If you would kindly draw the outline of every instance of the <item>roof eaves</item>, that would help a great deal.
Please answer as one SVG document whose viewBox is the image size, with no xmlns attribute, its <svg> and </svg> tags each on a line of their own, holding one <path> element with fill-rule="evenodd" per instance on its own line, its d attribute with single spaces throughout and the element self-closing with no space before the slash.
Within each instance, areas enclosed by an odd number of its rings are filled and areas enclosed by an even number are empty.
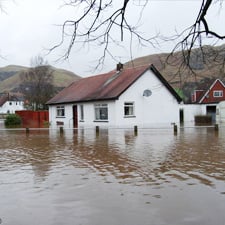
<svg viewBox="0 0 225 225">
<path fill-rule="evenodd" d="M 106 101 L 118 100 L 118 97 L 111 97 L 113 98 L 108 98 L 92 99 L 80 100 L 76 101 L 60 102 L 50 103 L 46 105 L 60 105 L 73 104 L 86 103 L 91 102 Z"/>
</svg>

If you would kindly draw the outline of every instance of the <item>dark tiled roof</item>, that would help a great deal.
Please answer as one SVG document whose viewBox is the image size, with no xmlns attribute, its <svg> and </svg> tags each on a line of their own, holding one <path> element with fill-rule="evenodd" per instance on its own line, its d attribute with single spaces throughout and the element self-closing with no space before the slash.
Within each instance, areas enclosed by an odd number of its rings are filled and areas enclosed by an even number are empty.
<svg viewBox="0 0 225 225">
<path fill-rule="evenodd" d="M 1 95 L 0 98 L 0 107 L 4 105 L 6 101 L 7 103 L 8 100 L 8 95 Z"/>
<path fill-rule="evenodd" d="M 23 97 L 19 95 L 12 95 L 8 93 L 0 93 L 0 107 L 4 105 L 6 103 L 4 102 L 11 101 L 23 101 Z"/>
<path fill-rule="evenodd" d="M 156 69 L 153 65 L 135 67 L 123 69 L 120 71 L 115 70 L 108 73 L 103 74 L 89 77 L 80 79 L 72 83 L 71 85 L 64 89 L 46 103 L 50 105 L 55 104 L 71 103 L 80 102 L 85 102 L 98 100 L 111 100 L 116 99 L 128 88 L 142 75 L 149 69 L 158 77 L 175 97 L 180 103 L 181 99 L 177 94 Z"/>
</svg>

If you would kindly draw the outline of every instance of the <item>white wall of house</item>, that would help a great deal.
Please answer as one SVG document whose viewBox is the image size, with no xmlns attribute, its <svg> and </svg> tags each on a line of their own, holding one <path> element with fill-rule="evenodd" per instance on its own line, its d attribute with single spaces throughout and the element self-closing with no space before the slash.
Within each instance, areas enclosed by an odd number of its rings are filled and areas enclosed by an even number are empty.
<svg viewBox="0 0 225 225">
<path fill-rule="evenodd" d="M 8 101 L 4 103 L 0 108 L 0 113 L 6 114 L 8 113 L 12 113 L 10 114 L 16 113 L 14 112 L 18 110 L 22 110 L 24 109 L 24 105 L 23 101 Z"/>
<path fill-rule="evenodd" d="M 184 110 L 183 111 L 184 117 L 184 123 L 194 123 L 195 116 L 198 115 L 206 115 L 207 111 L 206 113 L 206 105 L 200 104 L 182 104 L 184 105 L 180 105 L 180 109 Z"/>
<path fill-rule="evenodd" d="M 81 103 L 77 104 L 78 118 L 78 123 L 80 127 L 107 126 L 114 127 L 112 126 L 121 127 L 130 127 L 136 125 L 143 127 L 161 126 L 168 126 L 175 121 L 178 125 L 180 121 L 179 114 L 179 110 L 183 110 L 185 124 L 193 124 L 196 115 L 206 115 L 206 105 L 194 104 L 189 104 L 187 105 L 183 104 L 176 106 L 176 103 L 173 111 L 172 108 L 167 105 L 167 110 L 165 105 L 163 106 L 159 105 L 159 111 L 157 112 L 155 107 L 155 111 L 151 110 L 151 108 L 148 104 L 148 98 L 144 98 L 142 103 L 135 104 L 135 117 L 130 117 L 124 118 L 124 102 L 121 97 L 120 100 L 108 102 L 95 102 L 98 103 L 107 103 L 108 105 L 109 118 L 108 122 L 96 122 L 95 120 L 94 103 Z M 49 119 L 52 126 L 53 127 L 57 126 L 57 122 L 63 122 L 64 126 L 69 128 L 73 128 L 73 114 L 72 110 L 73 104 L 65 105 L 65 117 L 56 117 L 56 106 L 49 106 Z M 80 106 L 83 105 L 84 113 L 84 120 L 81 120 Z M 141 110 L 141 106 L 146 112 L 146 113 Z M 152 113 L 148 113 L 150 109 Z M 127 99 L 123 99 L 127 101 Z"/>
<path fill-rule="evenodd" d="M 57 124 L 63 123 L 63 126 L 70 128 L 74 127 L 73 126 L 73 105 L 77 105 L 78 121 L 78 126 L 83 126 L 87 127 L 92 126 L 90 127 L 97 126 L 113 126 L 114 122 L 114 110 L 115 106 L 114 101 L 109 102 L 101 101 L 97 101 L 99 102 L 82 103 L 74 104 L 70 104 L 62 105 L 64 104 L 53 106 L 49 105 L 49 121 L 51 125 L 51 127 L 53 127 L 57 126 Z M 94 104 L 96 104 L 97 103 L 102 103 L 100 104 L 106 103 L 108 106 L 108 116 L 109 120 L 104 122 L 99 122 L 95 121 L 95 113 Z M 65 108 L 65 115 L 63 116 L 57 116 L 57 106 L 64 106 Z M 84 116 L 83 114 L 83 119 L 82 121 L 81 114 L 81 104 L 83 106 L 83 110 Z"/>
<path fill-rule="evenodd" d="M 89 103 L 80 104 L 78 108 L 78 122 L 80 126 L 114 126 L 115 124 L 115 101 L 99 101 L 95 102 L 91 102 Z M 95 118 L 95 111 L 94 104 L 107 104 L 108 108 L 108 121 L 96 121 Z M 81 114 L 80 105 L 83 105 L 84 113 L 84 119 L 82 122 L 81 118 Z"/>
<path fill-rule="evenodd" d="M 73 104 L 69 104 L 63 105 L 65 104 L 58 104 L 60 105 L 49 106 L 49 121 L 52 127 L 54 127 L 61 123 L 66 127 L 71 128 L 73 127 L 73 113 L 72 108 L 73 110 Z M 57 116 L 57 106 L 61 106 L 66 108 L 64 110 L 65 114 L 64 116 Z"/>
<path fill-rule="evenodd" d="M 124 126 L 136 125 L 144 127 L 158 125 L 169 125 L 172 123 L 177 123 L 179 120 L 179 104 L 175 98 L 161 82 L 151 71 L 147 71 L 144 75 L 139 78 L 128 90 L 121 95 L 119 100 L 116 103 L 116 117 L 117 125 L 123 124 Z M 134 102 L 134 117 L 124 117 L 124 102 Z M 143 96 L 143 92 L 147 89 L 152 91 L 152 95 L 148 97 Z"/>
<path fill-rule="evenodd" d="M 81 103 L 77 104 L 78 116 L 78 126 L 107 126 L 126 127 L 130 127 L 135 125 L 145 127 L 162 124 L 163 125 L 171 125 L 171 123 L 179 123 L 179 104 L 175 98 L 161 82 L 151 71 L 148 71 L 143 75 L 130 87 L 122 94 L 118 100 L 112 101 L 91 102 L 87 103 Z M 56 106 L 50 106 L 49 109 L 50 121 L 53 126 L 56 125 L 56 122 L 63 122 L 64 126 L 69 127 L 73 127 L 73 120 L 72 122 L 73 115 L 72 108 L 72 104 L 67 104 L 69 105 L 65 105 L 65 113 L 64 117 L 56 117 Z M 108 103 L 108 121 L 95 122 L 95 115 L 94 104 L 97 103 Z M 134 114 L 130 116 L 124 116 L 124 103 L 133 103 L 134 109 Z M 151 90 L 152 95 L 148 97 L 144 97 L 143 92 L 147 89 Z M 84 119 L 82 122 L 81 119 L 80 105 L 83 105 Z"/>
</svg>

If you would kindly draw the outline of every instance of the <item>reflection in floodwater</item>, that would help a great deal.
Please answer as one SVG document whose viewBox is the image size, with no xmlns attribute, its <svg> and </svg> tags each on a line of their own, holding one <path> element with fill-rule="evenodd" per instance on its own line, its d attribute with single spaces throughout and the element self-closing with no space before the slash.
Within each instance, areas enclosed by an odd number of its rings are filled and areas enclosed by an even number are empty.
<svg viewBox="0 0 225 225">
<path fill-rule="evenodd" d="M 225 146 L 224 131 L 220 130 L 219 134 L 214 133 L 213 129 L 196 129 L 192 128 L 181 132 L 175 137 L 171 131 L 165 130 L 139 130 L 137 137 L 131 130 L 113 129 L 101 130 L 97 136 L 94 129 L 78 130 L 66 130 L 61 135 L 58 130 L 32 130 L 27 136 L 26 131 L 0 130 L 0 145 L 0 217 L 3 224 L 47 224 L 66 224 L 98 225 L 102 224 L 113 225 L 125 224 L 134 225 L 139 224 L 146 225 L 153 224 L 162 225 L 167 224 L 180 225 L 187 224 L 222 225 L 225 220 L 224 212 L 225 208 Z"/>
</svg>

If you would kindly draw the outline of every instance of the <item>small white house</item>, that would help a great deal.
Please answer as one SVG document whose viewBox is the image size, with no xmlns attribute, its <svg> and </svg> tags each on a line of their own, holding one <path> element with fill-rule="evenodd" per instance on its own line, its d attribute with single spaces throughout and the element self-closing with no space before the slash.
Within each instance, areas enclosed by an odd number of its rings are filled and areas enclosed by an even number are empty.
<svg viewBox="0 0 225 225">
<path fill-rule="evenodd" d="M 24 108 L 24 103 L 22 99 L 14 95 L 11 95 L 7 93 L 8 94 L 4 93 L 0 95 L 0 113 L 3 114 L 10 114 L 15 113 L 15 111 L 19 110 L 23 110 Z"/>
<path fill-rule="evenodd" d="M 179 104 L 182 101 L 180 97 L 161 75 L 153 65 L 128 68 L 122 68 L 122 64 L 119 64 L 117 69 L 108 73 L 80 79 L 74 82 L 69 86 L 64 89 L 51 99 L 47 103 L 49 107 L 49 120 L 53 127 L 59 125 L 67 127 L 96 126 L 128 127 L 136 125 L 143 127 L 151 126 L 155 124 L 166 124 L 177 123 L 180 121 Z"/>
</svg>

